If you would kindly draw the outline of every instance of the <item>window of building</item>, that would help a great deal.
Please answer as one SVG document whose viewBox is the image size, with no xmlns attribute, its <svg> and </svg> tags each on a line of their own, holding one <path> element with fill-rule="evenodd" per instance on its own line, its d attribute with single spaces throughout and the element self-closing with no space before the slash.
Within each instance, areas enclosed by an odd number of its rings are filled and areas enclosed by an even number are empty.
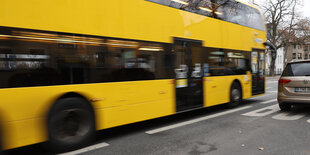
<svg viewBox="0 0 310 155">
<path fill-rule="evenodd" d="M 297 57 L 298 55 L 298 59 L 302 59 L 302 53 L 298 53 Z"/>
<path fill-rule="evenodd" d="M 308 59 L 308 54 L 305 53 L 304 55 L 304 59 Z"/>
<path fill-rule="evenodd" d="M 292 59 L 296 59 L 296 53 L 292 53 Z"/>
</svg>

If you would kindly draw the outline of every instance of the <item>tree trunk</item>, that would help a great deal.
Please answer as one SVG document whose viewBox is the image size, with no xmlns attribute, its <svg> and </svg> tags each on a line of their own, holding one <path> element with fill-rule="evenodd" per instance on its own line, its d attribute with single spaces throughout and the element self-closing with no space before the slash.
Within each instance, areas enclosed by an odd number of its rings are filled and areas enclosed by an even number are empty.
<svg viewBox="0 0 310 155">
<path fill-rule="evenodd" d="M 272 58 L 271 60 L 270 69 L 270 75 L 273 76 L 275 75 L 274 70 L 275 72 L 275 59 Z"/>
<path fill-rule="evenodd" d="M 269 51 L 271 55 L 270 71 L 271 76 L 274 76 L 275 68 L 275 63 L 277 56 L 277 50 L 279 49 L 274 50 L 276 51 L 272 50 Z"/>
<path fill-rule="evenodd" d="M 288 44 L 287 43 L 284 47 L 284 54 L 283 52 L 284 57 L 283 60 L 284 58 L 283 63 L 284 61 L 283 66 L 283 70 L 285 68 L 288 62 L 287 63 L 287 59 L 288 49 L 290 45 Z"/>
</svg>

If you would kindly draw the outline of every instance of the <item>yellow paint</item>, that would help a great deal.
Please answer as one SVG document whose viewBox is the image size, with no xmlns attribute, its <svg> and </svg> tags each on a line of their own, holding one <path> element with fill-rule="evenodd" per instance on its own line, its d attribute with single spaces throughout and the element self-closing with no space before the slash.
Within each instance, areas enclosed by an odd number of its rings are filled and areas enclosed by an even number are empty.
<svg viewBox="0 0 310 155">
<path fill-rule="evenodd" d="M 264 49 L 263 44 L 254 42 L 256 37 L 266 41 L 265 32 L 214 19 L 141 0 L 0 0 L 0 26 L 23 28 L 60 32 L 64 32 L 109 37 L 133 39 L 159 42 L 172 43 L 174 37 L 199 40 L 203 41 L 203 46 L 250 51 L 254 48 Z M 45 116 L 52 103 L 63 94 L 69 92 L 77 92 L 90 100 L 94 99 L 93 105 L 96 113 L 97 130 L 168 115 L 175 113 L 175 89 L 172 80 L 157 80 L 155 81 L 125 82 L 114 83 L 92 84 L 25 88 L 0 89 L 1 102 L 0 107 L 0 119 L 4 134 L 4 149 L 9 149 L 35 143 L 46 141 Z M 204 107 L 225 103 L 229 101 L 229 89 L 233 80 L 237 79 L 241 82 L 243 90 L 243 98 L 251 97 L 251 83 L 244 80 L 244 75 L 238 76 L 206 77 L 205 82 L 204 92 L 205 98 Z"/>
<path fill-rule="evenodd" d="M 251 93 L 252 89 L 251 76 L 249 75 L 238 75 L 234 76 L 226 76 L 206 77 L 204 79 L 204 107 L 208 107 L 225 103 L 228 103 L 230 100 L 230 88 L 234 80 L 238 80 L 241 84 L 243 94 L 242 92 L 243 99 L 247 98 L 252 97 Z"/>
<path fill-rule="evenodd" d="M 63 86 L 37 87 L 27 88 L 0 89 L 1 107 L 1 124 L 3 128 L 4 138 L 4 148 L 8 149 L 45 141 L 47 138 L 45 117 L 52 103 L 62 95 L 68 92 L 76 92 L 83 95 L 89 100 L 93 99 L 104 98 L 104 100 L 93 102 L 93 106 L 95 109 L 97 130 L 126 124 L 173 114 L 175 113 L 175 98 L 174 100 L 175 89 L 172 80 L 155 80 L 153 81 L 126 82 L 93 84 L 71 85 Z"/>
<path fill-rule="evenodd" d="M 35 143 L 42 142 L 47 140 L 46 125 L 45 118 L 41 118 L 27 119 L 18 121 L 6 122 L 1 124 L 2 126 L 1 130 L 3 130 L 2 135 L 3 135 L 2 139 L 4 140 L 3 143 L 3 149 L 8 149 L 25 146 L 26 145 L 30 145 Z M 26 107 L 27 111 L 31 111 L 31 109 L 27 108 Z"/>
<path fill-rule="evenodd" d="M 176 86 L 177 88 L 186 87 L 188 86 L 188 80 L 186 79 L 177 79 L 176 82 Z"/>
<path fill-rule="evenodd" d="M 205 47 L 213 47 L 251 51 L 252 48 L 264 49 L 263 43 L 256 43 L 255 38 L 260 38 L 266 42 L 266 37 L 265 32 L 253 29 L 192 13 L 165 6 L 142 0 L 114 0 L 110 1 L 106 0 L 46 0 L 42 1 L 38 0 L 0 0 L 0 26 L 24 28 L 63 32 L 101 36 L 163 42 L 170 43 L 173 41 L 172 37 L 177 37 L 191 39 L 202 40 Z"/>
</svg>

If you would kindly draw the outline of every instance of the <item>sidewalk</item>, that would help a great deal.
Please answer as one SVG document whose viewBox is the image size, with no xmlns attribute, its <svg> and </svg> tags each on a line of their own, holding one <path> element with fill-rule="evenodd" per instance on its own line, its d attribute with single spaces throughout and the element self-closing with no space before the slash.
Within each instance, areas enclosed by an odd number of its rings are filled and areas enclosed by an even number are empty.
<svg viewBox="0 0 310 155">
<path fill-rule="evenodd" d="M 266 80 L 273 80 L 271 81 L 279 80 L 280 76 L 271 76 L 273 77 L 269 76 L 266 76 Z"/>
</svg>

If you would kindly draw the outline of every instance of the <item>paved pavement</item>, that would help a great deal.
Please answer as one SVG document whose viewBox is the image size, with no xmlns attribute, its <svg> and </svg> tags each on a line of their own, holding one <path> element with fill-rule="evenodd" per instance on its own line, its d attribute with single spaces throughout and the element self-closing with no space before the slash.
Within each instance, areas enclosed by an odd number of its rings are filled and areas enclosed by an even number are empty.
<svg viewBox="0 0 310 155">
<path fill-rule="evenodd" d="M 267 76 L 266 79 L 268 81 L 274 81 L 279 79 L 281 77 L 279 76 Z"/>
<path fill-rule="evenodd" d="M 156 155 L 161 155 L 165 154 L 172 155 L 198 155 L 202 154 L 215 155 L 296 155 L 310 155 L 310 149 L 309 145 L 310 139 L 310 107 L 294 107 L 291 112 L 281 112 L 277 104 L 276 97 L 277 82 L 278 78 L 275 77 L 271 78 L 267 78 L 266 87 L 266 95 L 246 100 L 239 107 L 232 109 L 227 109 L 223 106 L 219 106 L 188 112 L 175 115 L 106 130 L 99 132 L 95 144 L 83 149 L 68 153 L 69 154 L 96 155 L 143 155 L 147 154 Z M 8 154 L 50 154 L 41 150 L 39 145 L 36 145 L 20 149 L 9 151 Z"/>
</svg>

